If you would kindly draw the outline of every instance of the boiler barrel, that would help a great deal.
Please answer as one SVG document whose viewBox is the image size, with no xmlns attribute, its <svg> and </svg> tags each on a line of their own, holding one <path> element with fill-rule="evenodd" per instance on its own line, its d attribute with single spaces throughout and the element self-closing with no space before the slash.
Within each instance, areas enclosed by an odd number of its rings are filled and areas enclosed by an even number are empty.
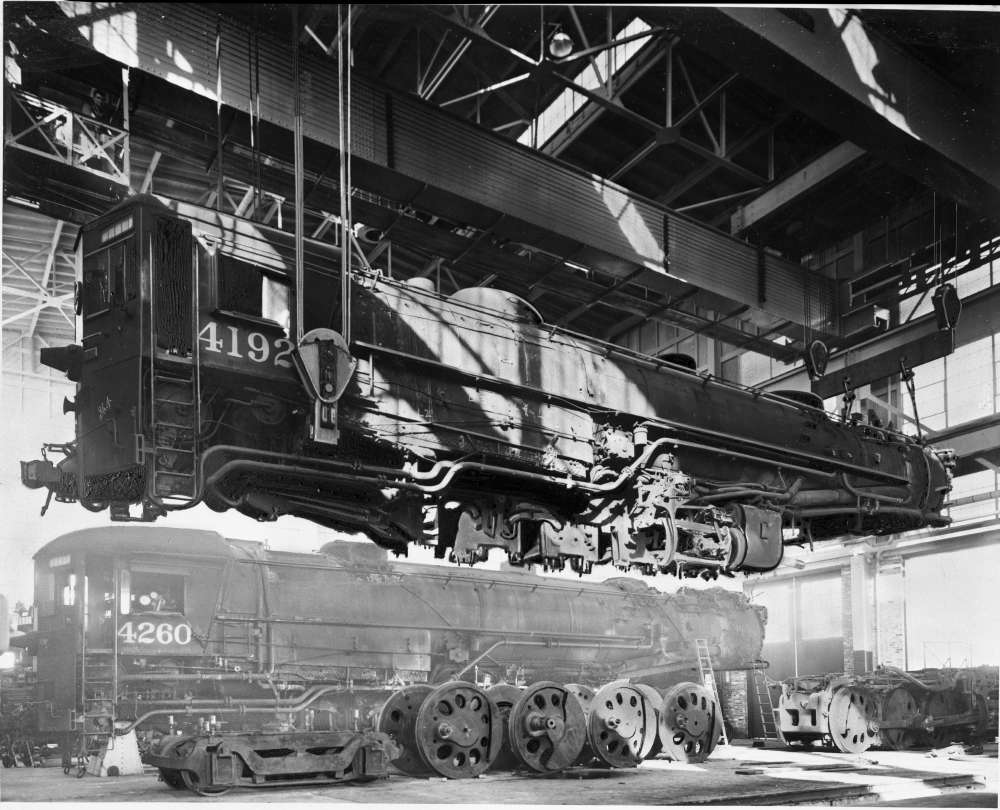
<svg viewBox="0 0 1000 810">
<path fill-rule="evenodd" d="M 519 662 L 538 672 L 554 667 L 608 667 L 639 661 L 650 668 L 672 668 L 695 660 L 694 639 L 707 639 L 717 668 L 738 666 L 759 657 L 764 626 L 760 609 L 750 606 L 742 594 L 715 589 L 664 594 L 638 581 L 622 578 L 599 584 L 542 577 L 526 572 L 491 572 L 400 563 L 342 560 L 343 553 L 326 548 L 329 567 L 293 565 L 269 553 L 264 563 L 271 647 L 277 662 L 337 666 L 347 653 L 353 667 L 387 667 L 415 671 L 431 669 L 431 656 L 443 656 L 458 669 L 487 652 L 492 663 Z"/>
</svg>

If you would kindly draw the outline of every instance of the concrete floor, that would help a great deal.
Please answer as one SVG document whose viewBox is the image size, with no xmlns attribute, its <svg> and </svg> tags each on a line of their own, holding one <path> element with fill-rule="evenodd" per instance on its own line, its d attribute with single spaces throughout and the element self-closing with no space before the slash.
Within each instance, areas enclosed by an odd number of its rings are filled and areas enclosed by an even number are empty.
<svg viewBox="0 0 1000 810">
<path fill-rule="evenodd" d="M 66 776 L 53 760 L 52 767 L 0 769 L 0 801 L 7 802 L 302 802 L 408 804 L 501 804 L 720 805 L 842 804 L 869 806 L 996 807 L 999 779 L 995 745 L 983 755 L 958 759 L 928 756 L 927 752 L 869 752 L 861 758 L 829 752 L 731 745 L 718 748 L 706 763 L 695 765 L 649 760 L 636 769 L 537 777 L 498 773 L 471 780 L 420 779 L 401 775 L 370 784 L 295 788 L 237 789 L 215 799 L 200 798 L 185 790 L 174 790 L 158 780 L 154 771 L 142 776 L 107 778 Z"/>
</svg>

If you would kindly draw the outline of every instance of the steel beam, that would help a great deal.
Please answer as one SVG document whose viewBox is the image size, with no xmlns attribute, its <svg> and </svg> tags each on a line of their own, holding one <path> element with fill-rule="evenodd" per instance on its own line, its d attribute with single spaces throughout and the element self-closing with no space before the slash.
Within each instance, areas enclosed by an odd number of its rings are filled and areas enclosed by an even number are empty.
<svg viewBox="0 0 1000 810">
<path fill-rule="evenodd" d="M 958 476 L 983 469 L 989 469 L 995 466 L 991 460 L 1000 450 L 1000 415 L 995 414 L 940 431 L 928 432 L 925 438 L 933 445 L 940 448 L 948 448 L 954 450 L 958 459 L 958 463 L 955 472 Z"/>
<path fill-rule="evenodd" d="M 42 287 L 48 290 L 50 279 L 55 266 L 57 250 L 61 238 L 64 225 L 63 220 L 57 220 L 43 271 L 41 283 Z M 30 334 L 34 334 L 36 330 L 40 310 L 36 310 L 33 314 L 27 332 Z"/>
<path fill-rule="evenodd" d="M 602 107 L 588 100 L 575 114 L 571 116 L 540 149 L 545 153 L 556 157 L 567 149 L 604 111 Z M 659 48 L 662 43 L 661 36 L 655 38 L 623 66 L 616 71 L 613 77 L 613 97 L 618 98 L 629 89 L 653 67 L 659 62 L 663 55 Z"/>
<path fill-rule="evenodd" d="M 693 171 L 673 185 L 668 191 L 658 197 L 657 201 L 665 205 L 669 205 L 689 191 L 709 176 L 719 167 L 715 163 L 708 163 Z M 762 138 L 773 133 L 776 128 L 790 116 L 789 110 L 777 114 L 771 122 L 748 133 L 729 148 L 729 157 L 732 158 L 744 151 Z"/>
<path fill-rule="evenodd" d="M 845 141 L 791 176 L 773 186 L 762 194 L 739 208 L 730 216 L 730 232 L 736 234 L 790 203 L 798 197 L 834 175 L 865 154 L 864 150 L 850 142 Z"/>
<path fill-rule="evenodd" d="M 825 377 L 811 383 L 804 366 L 773 378 L 760 386 L 763 390 L 786 389 L 812 390 L 824 397 L 832 396 L 842 389 L 842 378 L 848 376 L 853 386 L 860 386 L 899 373 L 899 360 L 905 356 L 909 367 L 947 355 L 951 350 L 951 337 L 937 329 L 936 316 L 930 313 L 848 350 L 830 355 Z M 954 335 L 956 348 L 1000 331 L 1000 286 L 994 286 L 963 299 L 963 309 Z"/>
<path fill-rule="evenodd" d="M 702 7 L 679 10 L 658 9 L 646 15 L 650 21 L 679 23 L 685 40 L 807 113 L 811 117 L 900 170 L 979 211 L 995 210 L 1000 198 L 1000 146 L 995 138 L 996 122 L 984 107 L 969 101 L 958 88 L 864 24 L 862 13 L 834 7 L 803 9 L 798 12 L 809 16 L 809 28 L 787 16 L 778 8 L 753 8 L 748 6 Z"/>
<path fill-rule="evenodd" d="M 362 188 L 393 199 L 405 198 L 424 185 L 437 203 L 479 228 L 502 214 L 507 218 L 497 236 L 524 241 L 524 233 L 567 247 L 578 244 L 590 265 L 618 279 L 644 266 L 650 289 L 660 292 L 680 280 L 739 304 L 758 306 L 758 254 L 749 246 L 609 182 L 491 134 L 424 102 L 356 76 L 351 90 L 355 180 Z M 215 61 L 203 46 L 203 31 L 216 29 L 217 16 L 198 5 L 145 3 L 93 12 L 68 2 L 59 6 L 68 16 L 65 26 L 49 25 L 49 30 L 215 102 Z M 769 255 L 763 257 L 769 289 L 782 292 L 767 303 L 778 317 L 803 323 L 807 272 L 799 264 Z M 222 104 L 248 113 L 246 32 L 234 21 L 223 19 Z M 260 97 L 260 118 L 288 130 L 293 126 L 292 77 L 282 70 L 270 69 Z M 338 141 L 336 105 L 330 94 L 311 94 L 304 136 L 335 149 Z M 335 86 L 335 71 L 324 57 L 303 56 L 302 69 L 310 73 L 313 87 Z M 261 65 L 287 65 L 287 47 L 262 33 L 260 44 Z M 189 70 L 182 73 L 161 58 L 171 48 L 187 58 Z M 631 112 L 647 129 L 660 127 Z"/>
</svg>

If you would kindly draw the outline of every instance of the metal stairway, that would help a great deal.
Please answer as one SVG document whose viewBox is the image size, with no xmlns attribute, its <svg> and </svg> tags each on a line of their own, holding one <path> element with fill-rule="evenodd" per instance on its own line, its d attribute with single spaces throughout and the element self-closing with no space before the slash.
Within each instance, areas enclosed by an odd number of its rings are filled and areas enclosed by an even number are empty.
<svg viewBox="0 0 1000 810">
<path fill-rule="evenodd" d="M 699 671 L 702 683 L 711 690 L 720 714 L 722 710 L 716 679 L 712 665 L 708 642 L 706 639 L 696 639 L 695 641 Z M 723 722 L 721 737 L 722 744 L 728 745 L 729 741 Z"/>
</svg>

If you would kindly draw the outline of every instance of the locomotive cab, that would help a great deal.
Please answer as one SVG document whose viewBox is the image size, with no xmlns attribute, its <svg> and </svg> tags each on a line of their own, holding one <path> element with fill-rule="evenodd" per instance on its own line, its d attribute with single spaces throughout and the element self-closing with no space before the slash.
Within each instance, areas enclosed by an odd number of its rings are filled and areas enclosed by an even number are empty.
<svg viewBox="0 0 1000 810">
<path fill-rule="evenodd" d="M 169 376 L 191 380 L 194 258 L 190 224 L 176 218 L 163 204 L 150 196 L 133 197 L 81 229 L 79 246 L 81 275 L 77 292 L 80 344 L 55 349 L 41 355 L 42 363 L 63 371 L 78 384 L 75 402 L 66 401 L 64 410 L 75 412 L 76 445 L 56 447 L 70 455 L 56 470 L 46 461 L 22 466 L 22 477 L 28 486 L 48 485 L 60 501 L 77 499 L 91 510 L 111 507 L 114 516 L 127 516 L 129 504 L 141 501 L 152 470 L 145 447 L 151 442 L 155 447 L 163 436 L 157 432 L 153 392 L 163 373 L 155 370 L 154 358 L 168 361 L 173 368 Z M 180 475 L 192 478 L 193 458 L 178 463 Z M 188 445 L 193 441 L 193 428 L 188 424 Z"/>
</svg>

